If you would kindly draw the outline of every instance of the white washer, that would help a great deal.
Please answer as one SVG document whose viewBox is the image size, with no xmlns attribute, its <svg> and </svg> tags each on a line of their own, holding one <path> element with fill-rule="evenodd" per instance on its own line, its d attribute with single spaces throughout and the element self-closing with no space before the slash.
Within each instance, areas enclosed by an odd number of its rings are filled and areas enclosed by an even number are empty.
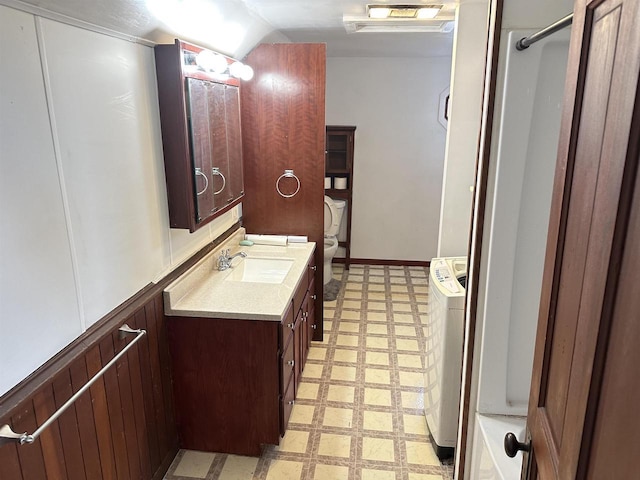
<svg viewBox="0 0 640 480">
<path fill-rule="evenodd" d="M 433 258 L 430 264 L 429 295 L 429 305 L 426 330 L 425 413 L 429 429 L 436 445 L 436 452 L 439 458 L 451 457 L 456 443 L 461 377 L 464 323 L 464 308 L 467 262 L 466 257 Z"/>
</svg>

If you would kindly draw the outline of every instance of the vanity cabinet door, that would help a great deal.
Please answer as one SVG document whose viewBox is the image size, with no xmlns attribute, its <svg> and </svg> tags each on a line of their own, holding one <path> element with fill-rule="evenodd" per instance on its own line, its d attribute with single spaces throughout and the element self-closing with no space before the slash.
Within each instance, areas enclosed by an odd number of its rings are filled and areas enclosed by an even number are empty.
<svg viewBox="0 0 640 480">
<path fill-rule="evenodd" d="M 189 128 L 189 145 L 192 153 L 193 171 L 193 180 L 195 187 L 196 209 L 195 213 L 196 223 L 200 223 L 215 211 L 215 199 L 211 176 L 215 148 L 217 144 L 213 136 L 212 125 L 210 124 L 211 110 L 209 103 L 209 91 L 212 87 L 209 83 L 198 79 L 187 78 L 186 83 L 186 109 Z"/>
<path fill-rule="evenodd" d="M 227 199 L 230 188 L 228 184 L 230 180 L 228 138 L 226 120 L 226 114 L 225 93 L 227 86 L 225 85 L 212 82 L 208 82 L 209 86 L 207 102 L 209 106 L 209 127 L 212 149 L 211 168 L 208 172 L 210 176 L 212 194 L 214 199 L 214 206 L 212 213 L 218 211 L 228 204 Z"/>
<path fill-rule="evenodd" d="M 315 282 L 312 282 L 309 287 L 309 291 L 307 305 L 307 310 L 308 314 L 306 320 L 306 335 L 305 350 L 304 361 L 306 362 L 307 355 L 310 348 L 314 330 L 317 328 L 315 320 L 315 304 L 317 297 L 315 293 Z"/>
<path fill-rule="evenodd" d="M 303 307 L 298 312 L 295 324 L 294 333 L 294 357 L 295 365 L 294 369 L 295 373 L 295 380 L 296 396 L 297 394 L 298 386 L 301 380 L 303 365 L 303 353 L 301 348 L 303 341 L 304 322 L 303 319 L 305 312 L 303 303 Z"/>
<path fill-rule="evenodd" d="M 295 393 L 294 382 L 295 384 L 294 376 L 292 376 L 289 382 L 286 386 L 285 393 L 282 395 L 280 405 L 280 435 L 284 436 L 286 431 L 293 407 L 295 403 Z"/>
<path fill-rule="evenodd" d="M 241 130 L 240 115 L 240 95 L 239 88 L 227 85 L 225 89 L 226 121 L 226 128 L 228 151 L 229 181 L 229 189 L 226 195 L 226 202 L 230 203 L 240 198 L 244 193 L 244 185 Z"/>
</svg>

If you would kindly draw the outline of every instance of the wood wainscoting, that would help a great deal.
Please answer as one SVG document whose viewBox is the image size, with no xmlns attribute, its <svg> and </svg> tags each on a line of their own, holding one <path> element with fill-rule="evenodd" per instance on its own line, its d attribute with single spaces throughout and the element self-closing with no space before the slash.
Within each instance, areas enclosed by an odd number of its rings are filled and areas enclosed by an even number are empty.
<svg viewBox="0 0 640 480">
<path fill-rule="evenodd" d="M 133 328 L 145 329 L 148 333 L 98 380 L 31 445 L 7 444 L 0 446 L 0 478 L 13 480 L 60 479 L 141 479 L 162 478 L 178 450 L 178 442 L 174 419 L 166 328 L 163 311 L 162 288 L 156 285 L 143 290 L 131 304 L 114 313 L 97 328 L 80 338 L 3 398 L 0 408 L 0 424 L 9 424 L 16 433 L 32 432 L 46 420 L 96 373 L 134 338 L 119 339 L 118 329 L 124 322 Z"/>
<path fill-rule="evenodd" d="M 118 329 L 124 323 L 135 329 L 144 329 L 148 332 L 100 378 L 32 444 L 0 443 L 0 480 L 39 480 L 162 479 L 178 451 L 178 438 L 175 422 L 167 332 L 163 304 L 163 289 L 216 246 L 210 243 L 183 265 L 156 284 L 151 284 L 111 312 L 25 380 L 0 398 L 0 425 L 9 424 L 16 433 L 33 432 L 133 339 L 133 335 L 120 340 Z M 237 228 L 236 224 L 214 243 L 219 244 Z"/>
</svg>

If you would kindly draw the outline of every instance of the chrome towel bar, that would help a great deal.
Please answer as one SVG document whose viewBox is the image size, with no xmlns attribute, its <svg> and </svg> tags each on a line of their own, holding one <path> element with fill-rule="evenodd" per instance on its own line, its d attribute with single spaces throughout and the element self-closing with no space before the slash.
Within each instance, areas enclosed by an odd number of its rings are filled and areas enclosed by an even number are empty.
<svg viewBox="0 0 640 480">
<path fill-rule="evenodd" d="M 14 432 L 8 424 L 0 426 L 0 444 L 11 441 L 17 441 L 21 444 L 30 444 L 34 442 L 46 428 L 52 424 L 71 405 L 100 377 L 128 351 L 140 338 L 146 334 L 146 331 L 141 329 L 132 329 L 126 323 L 119 328 L 120 339 L 129 334 L 136 334 L 136 337 L 128 344 L 98 372 L 79 390 L 71 397 L 57 410 L 39 427 L 35 430 L 33 434 L 23 433 L 22 434 Z"/>
</svg>

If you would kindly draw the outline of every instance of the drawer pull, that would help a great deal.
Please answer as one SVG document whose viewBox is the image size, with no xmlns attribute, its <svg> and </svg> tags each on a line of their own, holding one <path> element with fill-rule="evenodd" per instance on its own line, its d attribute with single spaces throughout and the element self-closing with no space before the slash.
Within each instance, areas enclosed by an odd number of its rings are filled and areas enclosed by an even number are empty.
<svg viewBox="0 0 640 480">
<path fill-rule="evenodd" d="M 295 361 L 293 360 L 289 360 L 288 362 L 287 360 L 287 365 L 291 366 L 292 368 L 295 364 Z"/>
</svg>

